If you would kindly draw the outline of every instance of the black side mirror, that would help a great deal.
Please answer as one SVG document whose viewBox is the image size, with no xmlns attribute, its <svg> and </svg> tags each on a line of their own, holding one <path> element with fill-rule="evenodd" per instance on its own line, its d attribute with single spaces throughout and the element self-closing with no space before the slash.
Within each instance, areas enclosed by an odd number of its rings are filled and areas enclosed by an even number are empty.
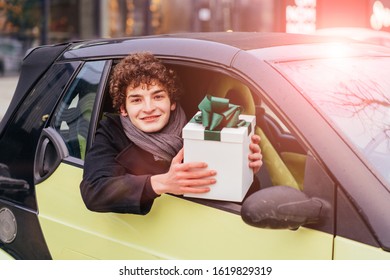
<svg viewBox="0 0 390 280">
<path fill-rule="evenodd" d="M 320 220 L 321 210 L 325 208 L 325 203 L 316 198 L 309 198 L 307 195 L 300 191 L 291 187 L 283 186 L 273 186 L 256 192 L 247 198 L 243 203 L 241 210 L 241 216 L 244 222 L 255 227 L 273 229 L 298 229 L 300 226 L 311 223 L 315 223 Z"/>
</svg>

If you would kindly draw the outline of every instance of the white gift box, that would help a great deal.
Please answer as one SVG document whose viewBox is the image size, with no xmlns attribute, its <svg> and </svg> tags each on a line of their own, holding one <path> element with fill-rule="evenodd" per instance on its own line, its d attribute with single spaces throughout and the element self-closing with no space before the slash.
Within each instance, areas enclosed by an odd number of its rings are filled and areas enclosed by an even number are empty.
<svg viewBox="0 0 390 280">
<path fill-rule="evenodd" d="M 184 162 L 206 162 L 209 169 L 216 170 L 216 184 L 210 185 L 210 192 L 199 194 L 186 194 L 183 196 L 190 197 L 231 201 L 238 202 L 242 201 L 253 181 L 253 171 L 249 166 L 248 156 L 250 152 L 249 146 L 255 127 L 255 116 L 247 115 L 240 115 L 238 119 L 246 121 L 246 126 L 234 128 L 224 128 L 220 131 L 211 133 L 217 135 L 218 140 L 205 140 L 210 138 L 209 133 L 202 124 L 191 121 L 183 128 L 184 150 Z M 201 113 L 200 111 L 195 116 Z"/>
</svg>

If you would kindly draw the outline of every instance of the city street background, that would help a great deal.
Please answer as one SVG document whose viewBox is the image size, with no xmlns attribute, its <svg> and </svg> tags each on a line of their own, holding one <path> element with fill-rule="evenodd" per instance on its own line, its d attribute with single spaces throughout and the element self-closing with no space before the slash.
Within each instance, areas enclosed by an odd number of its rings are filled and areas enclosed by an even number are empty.
<svg viewBox="0 0 390 280">
<path fill-rule="evenodd" d="M 0 120 L 3 118 L 11 100 L 17 85 L 18 80 L 18 76 L 16 75 L 8 75 L 10 76 L 0 77 Z"/>
</svg>

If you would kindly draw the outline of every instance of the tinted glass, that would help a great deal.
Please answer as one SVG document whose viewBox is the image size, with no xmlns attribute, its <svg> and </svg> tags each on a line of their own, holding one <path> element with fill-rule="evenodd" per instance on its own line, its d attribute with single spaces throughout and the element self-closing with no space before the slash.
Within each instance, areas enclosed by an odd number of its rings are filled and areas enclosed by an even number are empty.
<svg viewBox="0 0 390 280">
<path fill-rule="evenodd" d="M 310 98 L 313 102 L 333 123 L 351 144 L 359 150 L 367 163 L 372 166 L 390 184 L 390 80 L 388 74 L 390 70 L 390 57 L 355 57 L 353 58 L 337 58 L 318 60 L 292 61 L 278 64 L 278 68 L 284 72 L 285 76 L 301 89 L 304 94 Z"/>
<path fill-rule="evenodd" d="M 54 124 L 55 129 L 60 133 L 69 151 L 70 156 L 82 159 L 84 158 L 90 120 L 95 100 L 96 95 L 102 74 L 105 63 L 104 61 L 95 61 L 85 63 L 66 93 L 55 115 Z"/>
</svg>

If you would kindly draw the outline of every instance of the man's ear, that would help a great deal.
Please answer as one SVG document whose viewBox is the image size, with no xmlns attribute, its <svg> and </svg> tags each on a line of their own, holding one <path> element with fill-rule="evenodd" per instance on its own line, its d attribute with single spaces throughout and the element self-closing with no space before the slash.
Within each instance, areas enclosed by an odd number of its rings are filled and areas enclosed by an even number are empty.
<svg viewBox="0 0 390 280">
<path fill-rule="evenodd" d="M 129 115 L 128 114 L 124 106 L 121 106 L 120 109 L 120 114 L 125 117 Z"/>
<path fill-rule="evenodd" d="M 172 103 L 170 108 L 172 112 L 173 111 L 176 109 L 176 102 Z"/>
</svg>

